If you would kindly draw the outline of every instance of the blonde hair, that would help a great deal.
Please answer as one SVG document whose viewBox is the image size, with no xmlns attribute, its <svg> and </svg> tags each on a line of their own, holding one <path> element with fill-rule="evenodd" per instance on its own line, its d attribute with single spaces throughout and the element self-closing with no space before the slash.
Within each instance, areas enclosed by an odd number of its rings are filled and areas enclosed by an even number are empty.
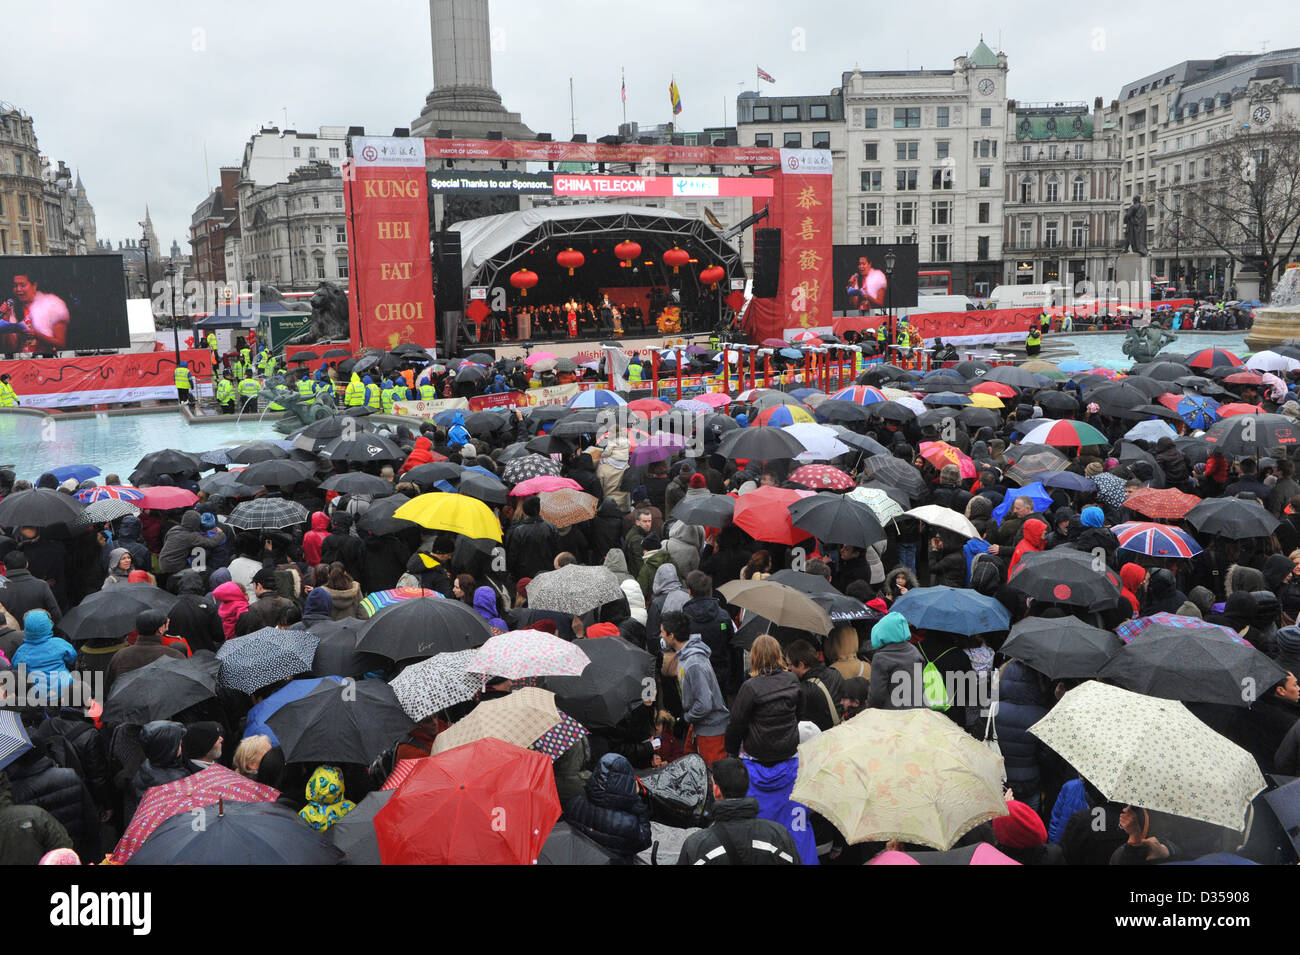
<svg viewBox="0 0 1300 955">
<path fill-rule="evenodd" d="M 856 628 L 851 625 L 842 625 L 835 628 L 825 641 L 823 647 L 823 655 L 828 664 L 843 660 L 856 658 L 860 644 Z"/>
<path fill-rule="evenodd" d="M 265 735 L 255 735 L 242 740 L 235 751 L 232 763 L 235 771 L 248 778 L 252 779 L 256 777 L 261 760 L 273 747 L 270 738 Z"/>
<path fill-rule="evenodd" d="M 756 639 L 750 650 L 750 675 L 757 675 L 775 673 L 784 670 L 783 652 L 779 643 L 774 637 L 764 634 Z"/>
</svg>

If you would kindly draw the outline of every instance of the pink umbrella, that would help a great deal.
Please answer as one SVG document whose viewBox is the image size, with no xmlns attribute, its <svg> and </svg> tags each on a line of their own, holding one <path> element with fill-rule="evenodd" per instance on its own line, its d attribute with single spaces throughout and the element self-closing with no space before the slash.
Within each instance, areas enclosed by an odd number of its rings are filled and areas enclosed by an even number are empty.
<svg viewBox="0 0 1300 955">
<path fill-rule="evenodd" d="M 537 362 L 545 360 L 555 360 L 559 357 L 549 352 L 541 351 L 530 353 L 530 355 L 524 360 L 524 364 L 531 369 Z"/>
<path fill-rule="evenodd" d="M 718 392 L 710 392 L 696 396 L 696 400 L 709 405 L 714 408 L 722 408 L 729 404 L 732 400 L 730 396 L 724 393 Z"/>
<path fill-rule="evenodd" d="M 541 475 L 524 481 L 518 484 L 509 492 L 510 496 L 524 497 L 546 492 L 568 489 L 581 491 L 583 487 L 574 480 L 554 475 Z"/>
<path fill-rule="evenodd" d="M 167 510 L 188 507 L 198 502 L 197 495 L 187 489 L 173 486 L 153 486 L 145 489 L 141 498 L 134 502 L 140 507 L 146 509 Z"/>
</svg>

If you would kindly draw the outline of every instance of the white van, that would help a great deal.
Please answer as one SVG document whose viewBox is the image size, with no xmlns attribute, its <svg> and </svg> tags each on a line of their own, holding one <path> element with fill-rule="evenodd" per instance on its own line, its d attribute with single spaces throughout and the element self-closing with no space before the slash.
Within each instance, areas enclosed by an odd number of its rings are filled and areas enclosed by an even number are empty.
<svg viewBox="0 0 1300 955">
<path fill-rule="evenodd" d="M 1046 308 L 1063 304 L 1069 288 L 1059 283 L 1047 283 L 1045 284 L 1005 285 L 997 286 L 989 296 L 988 304 L 991 309 L 1019 308 Z"/>
<path fill-rule="evenodd" d="M 918 299 L 918 306 L 896 310 L 900 316 L 945 312 L 962 312 L 976 309 L 977 305 L 969 296 L 961 295 L 920 295 Z"/>
</svg>

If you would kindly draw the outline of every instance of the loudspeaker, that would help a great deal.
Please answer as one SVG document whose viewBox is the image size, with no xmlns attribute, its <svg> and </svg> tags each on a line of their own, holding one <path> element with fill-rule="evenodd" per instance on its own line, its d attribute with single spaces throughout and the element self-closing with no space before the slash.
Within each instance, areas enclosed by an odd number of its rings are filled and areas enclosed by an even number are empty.
<svg viewBox="0 0 1300 955">
<path fill-rule="evenodd" d="M 445 231 L 437 234 L 437 252 L 434 263 L 436 296 L 439 307 L 443 310 L 464 311 L 464 293 L 462 281 L 461 246 L 460 233 L 456 231 Z"/>
<path fill-rule="evenodd" d="M 773 298 L 777 296 L 779 288 L 781 253 L 781 230 L 774 228 L 755 229 L 755 246 L 753 292 L 754 297 L 763 298 Z"/>
</svg>

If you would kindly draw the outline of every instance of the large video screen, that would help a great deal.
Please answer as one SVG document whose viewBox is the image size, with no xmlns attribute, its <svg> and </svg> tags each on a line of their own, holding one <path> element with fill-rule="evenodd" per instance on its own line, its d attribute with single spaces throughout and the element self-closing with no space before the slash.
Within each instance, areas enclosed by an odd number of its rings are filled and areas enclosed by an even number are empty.
<svg viewBox="0 0 1300 955">
<path fill-rule="evenodd" d="M 130 345 L 122 262 L 118 255 L 94 256 L 0 256 L 0 354 L 40 354 L 64 351 L 126 348 Z"/>
<path fill-rule="evenodd" d="M 854 314 L 865 311 L 916 307 L 917 303 L 918 246 L 914 244 L 892 244 L 888 245 L 834 245 L 833 250 L 834 295 L 833 306 L 834 311 Z M 892 271 L 887 269 L 888 256 L 892 251 L 894 258 Z"/>
</svg>

